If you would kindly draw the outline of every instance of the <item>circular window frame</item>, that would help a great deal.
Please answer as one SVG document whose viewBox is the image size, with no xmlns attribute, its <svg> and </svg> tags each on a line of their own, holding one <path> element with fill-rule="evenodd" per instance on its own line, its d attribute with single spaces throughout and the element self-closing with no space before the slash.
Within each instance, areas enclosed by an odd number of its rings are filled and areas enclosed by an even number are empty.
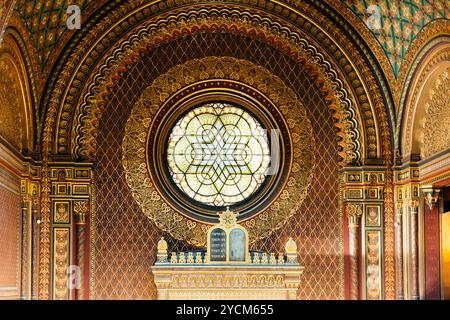
<svg viewBox="0 0 450 320">
<path fill-rule="evenodd" d="M 204 246 L 206 242 L 206 234 L 212 223 L 199 222 L 192 219 L 184 212 L 174 209 L 167 200 L 165 195 L 154 184 L 149 169 L 154 166 L 148 159 L 153 159 L 154 155 L 149 155 L 148 148 L 158 126 L 161 122 L 162 116 L 174 103 L 186 97 L 209 88 L 225 88 L 246 94 L 261 102 L 262 106 L 281 123 L 287 124 L 280 134 L 286 143 L 285 148 L 291 156 L 284 162 L 289 164 L 291 170 L 284 170 L 280 182 L 274 188 L 275 200 L 265 207 L 261 206 L 259 212 L 250 218 L 237 221 L 248 230 L 250 243 L 266 238 L 284 226 L 298 211 L 306 198 L 313 179 L 315 166 L 315 138 L 306 108 L 295 92 L 278 77 L 266 69 L 246 60 L 229 57 L 212 57 L 194 59 L 173 67 L 153 80 L 133 106 L 125 127 L 125 131 L 122 143 L 122 164 L 126 183 L 134 200 L 144 215 L 153 221 L 158 228 L 177 239 L 198 247 Z"/>
<path fill-rule="evenodd" d="M 180 119 L 192 110 L 202 105 L 217 102 L 227 103 L 242 109 L 253 117 L 269 132 L 274 129 L 288 132 L 286 122 L 277 120 L 258 99 L 263 99 L 271 104 L 272 111 L 277 110 L 279 119 L 284 119 L 275 106 L 259 92 L 253 88 L 239 84 L 242 90 L 236 90 L 228 87 L 223 81 L 213 82 L 206 87 L 195 90 L 174 101 L 168 101 L 160 110 L 156 116 L 159 120 L 154 122 L 151 130 L 153 134 L 148 135 L 147 146 L 147 164 L 153 182 L 159 193 L 173 209 L 193 220 L 202 223 L 218 223 L 218 217 L 217 213 L 225 210 L 227 206 L 210 206 L 195 200 L 186 195 L 175 183 L 170 174 L 167 163 L 167 146 L 171 132 Z M 290 140 L 280 137 L 278 144 L 278 159 L 279 168 L 276 174 L 268 176 L 260 187 L 249 198 L 229 206 L 231 210 L 239 213 L 237 221 L 242 222 L 252 218 L 273 202 L 276 198 L 279 190 L 279 185 L 284 185 L 283 177 L 286 178 L 290 169 L 292 160 L 286 163 L 286 159 L 291 159 L 291 150 L 286 150 L 286 141 Z M 272 139 L 268 138 L 270 149 L 274 143 Z M 154 155 L 151 160 L 149 155 Z"/>
<path fill-rule="evenodd" d="M 164 149 L 165 153 L 163 156 L 164 169 L 168 168 L 168 175 L 172 178 L 172 182 L 182 191 L 183 195 L 187 197 L 198 207 L 203 207 L 207 210 L 209 210 L 221 212 L 226 210 L 226 208 L 230 208 L 235 211 L 239 211 L 238 207 L 249 201 L 258 195 L 263 187 L 267 182 L 269 175 L 264 174 L 263 180 L 254 187 L 250 194 L 243 199 L 222 205 L 218 205 L 204 202 L 200 200 L 195 199 L 191 196 L 177 183 L 173 180 L 173 169 L 170 165 L 169 157 L 170 141 L 175 127 L 179 125 L 181 120 L 185 118 L 189 114 L 195 110 L 202 108 L 215 107 L 216 105 L 220 105 L 224 108 L 230 107 L 235 108 L 251 117 L 254 122 L 258 125 L 260 129 L 265 130 L 264 138 L 270 151 L 266 157 L 269 157 L 272 161 L 272 152 L 275 151 L 275 156 L 280 157 L 279 142 L 273 143 L 266 132 L 270 131 L 262 125 L 259 121 L 250 111 L 245 109 L 243 106 L 223 100 L 218 100 L 216 101 L 209 101 L 195 106 L 180 116 L 172 128 L 171 133 L 165 143 Z M 271 162 L 265 167 L 262 168 L 266 173 L 270 168 L 272 164 Z M 253 176 L 257 173 L 252 171 L 249 175 Z M 223 195 L 220 191 L 216 194 Z M 217 115 L 217 119 L 221 117 L 221 115 Z M 278 163 L 280 159 L 276 159 L 276 163 Z M 246 191 L 244 189 L 241 193 Z"/>
</svg>

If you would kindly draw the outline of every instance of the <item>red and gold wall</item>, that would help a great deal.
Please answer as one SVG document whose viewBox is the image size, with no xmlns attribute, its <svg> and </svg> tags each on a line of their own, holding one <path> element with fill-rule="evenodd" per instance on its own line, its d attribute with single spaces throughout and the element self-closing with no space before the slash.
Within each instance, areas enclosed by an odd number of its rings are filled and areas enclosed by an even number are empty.
<svg viewBox="0 0 450 320">
<path fill-rule="evenodd" d="M 20 228 L 21 199 L 20 194 L 20 181 L 17 177 L 0 166 L 0 240 L 1 244 L 0 249 L 0 299 L 18 299 L 20 296 L 20 244 L 21 237 L 19 232 Z"/>
<path fill-rule="evenodd" d="M 94 204 L 92 222 L 92 262 L 94 266 L 92 276 L 92 297 L 98 299 L 139 299 L 156 298 L 156 293 L 150 269 L 156 258 L 156 244 L 162 234 L 143 213 L 132 197 L 126 183 L 122 163 L 122 141 L 126 122 L 133 106 L 142 93 L 143 89 L 151 84 L 152 80 L 172 67 L 192 59 L 208 56 L 229 56 L 249 60 L 266 68 L 294 89 L 307 109 L 317 143 L 315 151 L 316 161 L 313 183 L 303 205 L 283 229 L 256 244 L 255 249 L 277 252 L 281 250 L 289 237 L 293 237 L 299 246 L 300 260 L 307 265 L 299 298 L 304 299 L 344 299 L 342 214 L 339 209 L 338 156 L 332 115 L 319 89 L 313 82 L 307 71 L 286 55 L 261 41 L 246 36 L 221 33 L 199 33 L 169 42 L 149 51 L 117 84 L 106 104 L 107 108 L 99 128 L 97 158 L 94 168 Z M 182 250 L 184 245 L 177 241 L 169 240 L 171 251 Z"/>
</svg>

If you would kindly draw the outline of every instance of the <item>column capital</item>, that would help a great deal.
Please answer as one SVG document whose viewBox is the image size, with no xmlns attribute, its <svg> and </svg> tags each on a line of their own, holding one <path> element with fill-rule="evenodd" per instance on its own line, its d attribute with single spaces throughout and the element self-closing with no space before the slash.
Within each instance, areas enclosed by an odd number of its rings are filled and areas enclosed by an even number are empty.
<svg viewBox="0 0 450 320">
<path fill-rule="evenodd" d="M 347 218 L 348 216 L 349 222 L 349 226 L 350 228 L 354 228 L 359 227 L 359 219 L 362 215 L 362 206 L 361 204 L 351 203 L 347 203 L 346 208 Z"/>
<path fill-rule="evenodd" d="M 420 188 L 424 196 L 425 201 L 431 211 L 434 207 L 434 205 L 438 203 L 439 198 L 439 194 L 441 190 L 432 186 L 424 186 Z"/>
<path fill-rule="evenodd" d="M 419 200 L 415 199 L 410 199 L 407 203 L 408 207 L 410 208 L 413 213 L 417 212 L 417 209 L 419 205 Z"/>
<path fill-rule="evenodd" d="M 75 214 L 76 222 L 77 225 L 85 225 L 86 223 L 86 215 L 88 214 L 89 208 L 89 201 L 87 200 L 78 200 L 73 202 L 73 210 Z"/>
<path fill-rule="evenodd" d="M 22 195 L 22 209 L 27 209 L 30 205 L 32 199 L 30 195 L 26 194 Z"/>
</svg>

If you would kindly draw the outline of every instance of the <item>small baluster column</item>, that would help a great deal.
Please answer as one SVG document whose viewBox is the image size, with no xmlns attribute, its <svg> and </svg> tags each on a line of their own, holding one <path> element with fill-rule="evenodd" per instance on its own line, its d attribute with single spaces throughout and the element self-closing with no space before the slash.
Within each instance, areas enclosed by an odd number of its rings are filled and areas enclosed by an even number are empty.
<svg viewBox="0 0 450 320">
<path fill-rule="evenodd" d="M 72 280 L 76 282 L 75 291 L 75 300 L 84 300 L 88 298 L 88 269 L 89 267 L 87 259 L 88 254 L 87 250 L 88 240 L 88 228 L 87 217 L 89 210 L 89 202 L 86 200 L 79 201 L 74 201 L 74 207 L 76 230 L 76 263 L 79 269 L 79 273 L 76 278 Z"/>
<path fill-rule="evenodd" d="M 397 273 L 397 299 L 404 300 L 404 291 L 403 268 L 403 202 L 398 202 L 396 206 L 397 210 L 396 217 L 396 259 L 397 269 L 396 267 Z"/>
<path fill-rule="evenodd" d="M 410 200 L 409 205 L 410 213 L 410 217 L 411 225 L 410 223 L 411 231 L 411 272 L 412 276 L 411 289 L 411 298 L 414 300 L 419 300 L 420 296 L 419 295 L 419 281 L 418 258 L 418 211 L 419 201 L 415 200 Z"/>
<path fill-rule="evenodd" d="M 351 300 L 358 300 L 359 298 L 359 257 L 359 234 L 360 218 L 362 215 L 362 210 L 361 205 L 357 204 L 347 204 L 347 211 L 349 234 L 349 243 L 350 265 L 350 296 Z"/>
</svg>

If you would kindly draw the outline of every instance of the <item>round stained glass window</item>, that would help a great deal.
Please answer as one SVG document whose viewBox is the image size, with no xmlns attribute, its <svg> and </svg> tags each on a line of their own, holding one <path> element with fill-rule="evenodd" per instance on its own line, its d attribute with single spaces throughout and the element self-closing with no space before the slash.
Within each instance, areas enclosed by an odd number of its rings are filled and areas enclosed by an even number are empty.
<svg viewBox="0 0 450 320">
<path fill-rule="evenodd" d="M 256 119 L 243 109 L 230 104 L 217 102 L 203 105 L 192 110 L 179 120 L 172 130 L 169 139 L 167 153 L 167 160 L 171 177 L 179 189 L 192 199 L 211 206 L 226 206 L 235 204 L 248 198 L 258 190 L 265 180 L 270 164 L 270 148 L 267 132 Z"/>
</svg>

